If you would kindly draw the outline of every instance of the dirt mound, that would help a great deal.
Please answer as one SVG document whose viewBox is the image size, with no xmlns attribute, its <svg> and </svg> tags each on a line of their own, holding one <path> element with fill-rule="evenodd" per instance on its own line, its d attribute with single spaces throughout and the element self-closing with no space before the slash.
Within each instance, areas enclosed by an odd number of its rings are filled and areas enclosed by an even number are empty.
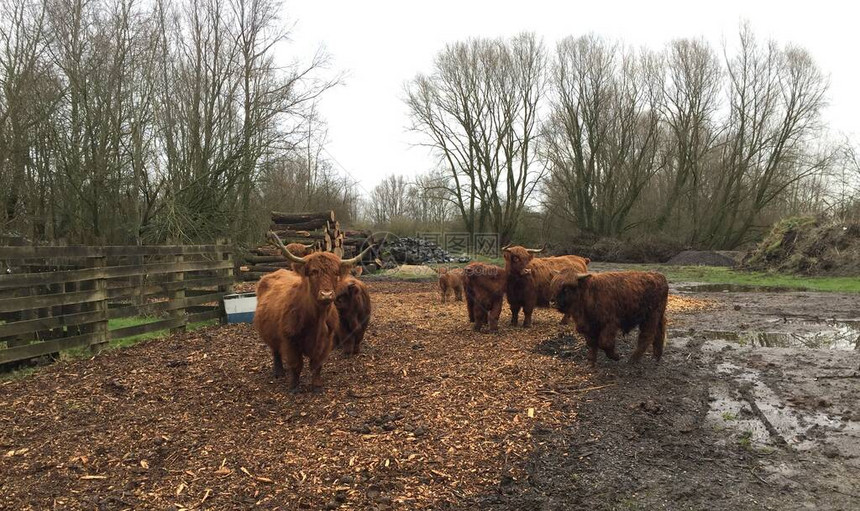
<svg viewBox="0 0 860 511">
<path fill-rule="evenodd" d="M 744 269 L 814 275 L 847 276 L 860 274 L 860 223 L 834 223 L 810 217 L 793 217 L 778 222 L 756 248 L 750 252 L 743 262 Z"/>
<path fill-rule="evenodd" d="M 560 253 L 569 254 L 574 254 L 589 258 L 594 261 L 625 263 L 663 263 L 683 248 L 677 241 L 659 237 L 643 237 L 631 239 L 607 238 L 583 238 L 573 240 L 567 244 L 562 244 Z"/>
<path fill-rule="evenodd" d="M 702 251 L 686 250 L 677 254 L 665 263 L 669 265 L 688 266 L 715 266 L 732 267 L 736 265 L 737 261 L 724 253 L 713 251 Z"/>
</svg>

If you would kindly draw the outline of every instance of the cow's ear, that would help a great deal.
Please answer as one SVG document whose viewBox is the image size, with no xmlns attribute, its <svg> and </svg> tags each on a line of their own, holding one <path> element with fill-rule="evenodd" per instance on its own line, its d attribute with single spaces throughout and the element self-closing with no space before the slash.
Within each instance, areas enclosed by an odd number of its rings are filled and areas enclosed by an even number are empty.
<svg viewBox="0 0 860 511">
<path fill-rule="evenodd" d="M 358 291 L 358 287 L 355 282 L 350 282 L 348 286 L 349 292 L 352 294 L 356 294 Z"/>
<path fill-rule="evenodd" d="M 593 274 L 589 272 L 590 273 L 578 274 L 577 276 L 577 280 L 580 281 L 584 281 L 591 278 L 593 275 Z"/>
</svg>

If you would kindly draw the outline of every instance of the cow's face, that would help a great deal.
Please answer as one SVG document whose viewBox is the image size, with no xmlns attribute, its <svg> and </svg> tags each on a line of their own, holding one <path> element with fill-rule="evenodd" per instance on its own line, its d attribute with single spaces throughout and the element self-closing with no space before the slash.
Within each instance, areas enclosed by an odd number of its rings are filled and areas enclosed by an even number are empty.
<svg viewBox="0 0 860 511">
<path fill-rule="evenodd" d="M 307 262 L 302 265 L 301 271 L 302 275 L 308 279 L 310 287 L 310 296 L 323 306 L 332 303 L 335 298 L 335 291 L 342 276 L 342 271 L 339 258 L 333 254 L 327 253 L 316 253 L 306 257 Z"/>
<path fill-rule="evenodd" d="M 510 275 L 525 275 L 529 274 L 531 270 L 527 267 L 533 258 L 533 254 L 521 246 L 515 246 L 504 250 L 505 266 Z"/>
<path fill-rule="evenodd" d="M 355 296 L 358 294 L 359 290 L 358 285 L 351 278 L 346 281 L 344 281 L 339 284 L 336 291 L 335 304 L 338 310 L 346 310 L 349 306 Z"/>
<path fill-rule="evenodd" d="M 562 312 L 567 312 L 579 301 L 579 293 L 582 289 L 585 283 L 593 274 L 588 273 L 582 274 L 571 270 L 567 270 L 555 276 L 551 284 L 554 296 L 553 302 L 556 309 Z"/>
</svg>

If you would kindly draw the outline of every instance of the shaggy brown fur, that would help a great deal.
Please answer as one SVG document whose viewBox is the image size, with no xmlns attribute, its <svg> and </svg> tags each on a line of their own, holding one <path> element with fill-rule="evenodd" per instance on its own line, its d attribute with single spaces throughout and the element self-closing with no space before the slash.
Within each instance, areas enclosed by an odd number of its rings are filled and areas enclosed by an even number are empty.
<svg viewBox="0 0 860 511">
<path fill-rule="evenodd" d="M 451 291 L 457 301 L 462 301 L 462 298 L 464 286 L 464 273 L 463 269 L 457 268 L 449 270 L 443 267 L 438 269 L 439 277 L 439 284 L 442 303 L 446 303 L 448 292 Z"/>
<path fill-rule="evenodd" d="M 506 282 L 506 273 L 503 268 L 478 262 L 474 262 L 464 268 L 464 284 L 469 319 L 474 325 L 474 330 L 480 332 L 484 324 L 488 324 L 490 332 L 496 332 L 498 328 L 498 321 L 502 306 Z"/>
<path fill-rule="evenodd" d="M 307 246 L 301 243 L 290 243 L 285 246 L 290 252 L 298 257 L 303 257 L 312 253 L 313 253 L 313 246 Z M 294 272 L 300 272 L 301 265 L 297 263 L 292 263 L 290 266 Z"/>
<path fill-rule="evenodd" d="M 615 352 L 615 339 L 619 329 L 626 334 L 634 328 L 639 327 L 637 346 L 629 359 L 630 363 L 638 362 L 650 344 L 654 357 L 658 362 L 662 355 L 665 340 L 666 326 L 665 310 L 668 298 L 668 282 L 662 274 L 654 272 L 636 272 L 579 273 L 574 270 L 566 270 L 557 275 L 559 291 L 555 299 L 557 310 L 572 315 L 576 323 L 578 332 L 585 338 L 589 349 L 588 360 L 593 367 L 596 362 L 597 348 L 602 349 L 610 359 L 619 360 L 620 356 Z"/>
<path fill-rule="evenodd" d="M 339 326 L 335 340 L 336 345 L 341 346 L 347 355 L 358 354 L 360 350 L 360 344 L 363 338 L 371 316 L 371 301 L 366 285 L 359 280 L 352 277 L 347 277 L 340 282 L 336 291 L 335 305 L 339 315 Z"/>
<path fill-rule="evenodd" d="M 322 389 L 321 369 L 332 348 L 334 334 L 338 326 L 338 314 L 334 304 L 335 290 L 340 280 L 349 270 L 349 266 L 342 266 L 339 257 L 330 253 L 317 253 L 307 256 L 307 262 L 299 267 L 299 271 L 278 270 L 263 277 L 257 285 L 257 297 L 258 301 L 253 323 L 260 336 L 272 351 L 274 376 L 278 379 L 284 375 L 284 361 L 291 372 L 290 390 L 297 393 L 304 355 L 308 357 L 313 374 L 312 387 L 315 392 Z"/>
<path fill-rule="evenodd" d="M 554 295 L 551 284 L 555 272 L 571 269 L 582 273 L 586 272 L 590 259 L 572 255 L 541 258 L 537 258 L 525 248 L 520 245 L 504 249 L 505 266 L 508 276 L 506 291 L 512 315 L 511 324 L 517 326 L 519 312 L 522 308 L 524 314 L 523 327 L 527 327 L 531 325 L 533 311 L 536 306 L 548 307 Z M 570 318 L 566 313 L 560 323 L 567 324 Z"/>
</svg>

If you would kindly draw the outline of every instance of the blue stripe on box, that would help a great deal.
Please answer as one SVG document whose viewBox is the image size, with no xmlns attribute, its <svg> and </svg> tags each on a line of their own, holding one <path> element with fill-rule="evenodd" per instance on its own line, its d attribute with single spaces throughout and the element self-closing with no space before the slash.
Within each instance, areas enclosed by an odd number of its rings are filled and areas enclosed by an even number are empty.
<svg viewBox="0 0 860 511">
<path fill-rule="evenodd" d="M 227 315 L 227 322 L 231 324 L 236 323 L 250 323 L 253 321 L 254 313 L 253 311 L 249 312 L 237 313 Z"/>
</svg>

